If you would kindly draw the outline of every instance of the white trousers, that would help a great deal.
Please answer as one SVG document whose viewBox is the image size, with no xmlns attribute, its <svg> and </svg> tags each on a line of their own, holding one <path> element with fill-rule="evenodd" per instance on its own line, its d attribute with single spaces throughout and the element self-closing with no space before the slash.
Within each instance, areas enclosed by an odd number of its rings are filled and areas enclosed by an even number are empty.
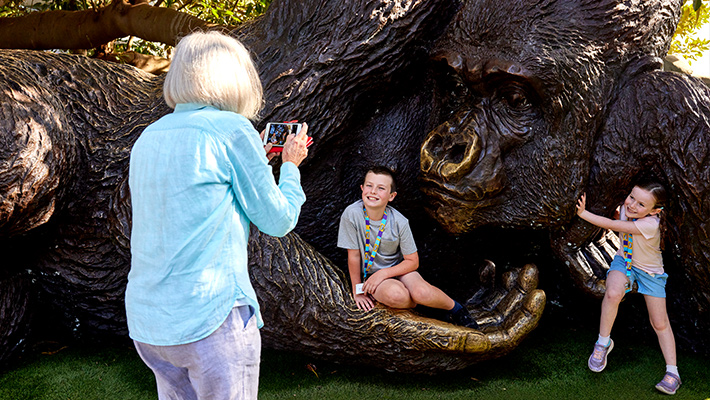
<svg viewBox="0 0 710 400">
<path fill-rule="evenodd" d="M 261 343 L 260 333 L 256 325 L 256 317 L 249 306 L 238 306 L 232 310 L 224 323 L 208 337 L 193 343 L 171 346 L 156 346 L 134 341 L 138 354 L 155 375 L 160 400 L 257 400 Z"/>
</svg>

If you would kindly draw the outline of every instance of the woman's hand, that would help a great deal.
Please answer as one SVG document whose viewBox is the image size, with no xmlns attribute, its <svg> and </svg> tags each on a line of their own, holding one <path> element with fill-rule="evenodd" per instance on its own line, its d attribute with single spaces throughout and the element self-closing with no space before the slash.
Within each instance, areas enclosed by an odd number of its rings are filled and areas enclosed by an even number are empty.
<svg viewBox="0 0 710 400">
<path fill-rule="evenodd" d="M 307 135 L 308 127 L 306 123 L 303 123 L 302 127 L 298 135 L 291 134 L 287 137 L 281 156 L 283 162 L 291 162 L 298 166 L 308 156 L 308 150 L 306 146 L 307 140 Z"/>
<path fill-rule="evenodd" d="M 268 144 L 264 146 L 264 150 L 265 150 L 268 161 L 271 161 L 278 153 L 275 152 L 271 153 L 269 152 L 273 146 L 273 144 L 272 143 L 268 143 Z M 265 130 L 263 130 L 260 134 L 260 135 L 262 142 L 263 142 L 265 134 Z"/>
</svg>

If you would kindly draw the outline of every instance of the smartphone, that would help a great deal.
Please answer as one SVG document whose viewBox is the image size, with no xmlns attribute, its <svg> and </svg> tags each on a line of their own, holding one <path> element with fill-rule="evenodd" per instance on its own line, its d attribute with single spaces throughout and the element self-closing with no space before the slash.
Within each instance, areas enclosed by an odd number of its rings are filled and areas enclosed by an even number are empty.
<svg viewBox="0 0 710 400">
<path fill-rule="evenodd" d="M 271 143 L 273 146 L 272 150 L 278 148 L 276 151 L 281 151 L 288 136 L 293 133 L 297 135 L 300 131 L 302 127 L 302 123 L 283 123 L 269 122 L 266 126 L 266 132 L 264 136 L 264 145 Z"/>
</svg>

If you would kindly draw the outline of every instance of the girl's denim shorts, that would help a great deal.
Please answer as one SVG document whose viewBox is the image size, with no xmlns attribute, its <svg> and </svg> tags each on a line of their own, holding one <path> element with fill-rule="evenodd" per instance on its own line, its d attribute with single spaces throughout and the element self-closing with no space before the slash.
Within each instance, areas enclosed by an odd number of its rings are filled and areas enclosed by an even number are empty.
<svg viewBox="0 0 710 400">
<path fill-rule="evenodd" d="M 659 274 L 650 274 L 636 267 L 632 266 L 630 280 L 631 287 L 635 281 L 638 285 L 638 293 L 655 297 L 666 298 L 665 286 L 668 277 L 667 273 Z M 626 265 L 623 257 L 616 255 L 610 265 L 609 272 L 613 270 L 619 271 L 626 274 Z"/>
</svg>

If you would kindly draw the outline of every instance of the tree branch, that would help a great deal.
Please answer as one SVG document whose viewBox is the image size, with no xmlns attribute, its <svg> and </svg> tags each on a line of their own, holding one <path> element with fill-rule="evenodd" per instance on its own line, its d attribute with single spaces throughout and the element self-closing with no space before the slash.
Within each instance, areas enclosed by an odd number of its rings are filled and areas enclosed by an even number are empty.
<svg viewBox="0 0 710 400">
<path fill-rule="evenodd" d="M 219 28 L 219 26 L 171 9 L 151 6 L 143 1 L 133 5 L 127 0 L 114 0 L 107 6 L 96 10 L 72 11 L 50 11 L 39 13 L 31 13 L 25 16 L 10 18 L 0 18 L 0 48 L 30 49 L 35 50 L 58 49 L 89 49 L 118 38 L 133 35 L 149 41 L 159 42 L 170 45 L 174 45 L 178 36 L 188 33 L 198 28 L 207 29 Z"/>
</svg>

